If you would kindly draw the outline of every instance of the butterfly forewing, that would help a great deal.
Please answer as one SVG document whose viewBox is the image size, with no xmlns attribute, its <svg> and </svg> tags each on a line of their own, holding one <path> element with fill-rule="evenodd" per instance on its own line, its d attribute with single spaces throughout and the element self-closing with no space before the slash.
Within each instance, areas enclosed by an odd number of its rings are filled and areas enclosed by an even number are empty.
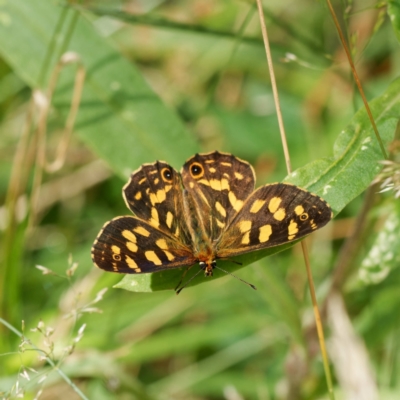
<svg viewBox="0 0 400 400">
<path fill-rule="evenodd" d="M 123 193 L 127 206 L 137 217 L 146 221 L 157 229 L 167 232 L 172 235 L 179 237 L 182 242 L 188 245 L 191 241 L 186 223 L 186 219 L 183 215 L 184 210 L 183 205 L 182 186 L 180 174 L 169 165 L 162 161 L 158 161 L 152 164 L 145 164 L 131 175 L 129 182 L 123 187 Z"/>
<path fill-rule="evenodd" d="M 152 225 L 140 219 L 133 217 L 119 217 L 107 223 L 99 234 L 92 248 L 92 259 L 95 265 L 104 270 L 122 273 L 142 273 L 155 272 L 171 268 L 192 265 L 196 262 L 193 256 L 191 249 L 188 248 L 177 238 L 172 237 L 159 230 Z"/>
<path fill-rule="evenodd" d="M 204 235 L 212 241 L 220 237 L 221 233 L 226 229 L 230 221 L 241 207 L 248 196 L 253 192 L 254 188 L 255 178 L 253 169 L 250 164 L 230 154 L 214 152 L 206 154 L 198 154 L 187 160 L 182 169 L 181 173 L 184 186 L 187 192 L 189 207 L 193 209 L 192 223 L 195 225 L 193 230 L 201 230 Z"/>
<path fill-rule="evenodd" d="M 241 210 L 235 217 L 217 245 L 218 249 L 217 254 L 220 258 L 230 257 L 261 249 L 280 245 L 301 238 L 322 227 L 332 218 L 332 212 L 328 204 L 318 196 L 293 185 L 281 183 L 262 186 L 249 197 Z"/>
</svg>

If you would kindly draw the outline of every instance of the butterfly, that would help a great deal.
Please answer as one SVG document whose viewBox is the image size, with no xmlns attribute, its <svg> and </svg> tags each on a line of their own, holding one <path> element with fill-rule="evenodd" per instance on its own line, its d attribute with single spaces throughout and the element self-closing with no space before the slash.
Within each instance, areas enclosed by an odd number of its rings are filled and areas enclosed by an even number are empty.
<svg viewBox="0 0 400 400">
<path fill-rule="evenodd" d="M 123 189 L 123 196 L 127 206 L 134 215 L 117 217 L 104 225 L 93 245 L 91 253 L 94 264 L 103 270 L 128 274 L 152 273 L 173 268 L 188 267 L 198 264 L 206 276 L 212 276 L 218 259 L 227 259 L 247 253 L 291 242 L 307 235 L 327 224 L 332 217 L 331 207 L 322 198 L 299 187 L 286 183 L 275 183 L 262 186 L 255 190 L 255 174 L 251 164 L 230 154 L 216 152 L 196 154 L 185 162 L 180 173 L 163 161 L 143 165 L 131 175 L 130 179 Z"/>
</svg>

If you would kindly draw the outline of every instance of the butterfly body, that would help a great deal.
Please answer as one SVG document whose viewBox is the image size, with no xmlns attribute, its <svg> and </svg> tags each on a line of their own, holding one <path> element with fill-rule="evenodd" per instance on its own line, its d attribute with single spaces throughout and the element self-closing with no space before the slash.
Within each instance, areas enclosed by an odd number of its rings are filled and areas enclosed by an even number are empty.
<svg viewBox="0 0 400 400">
<path fill-rule="evenodd" d="M 280 183 L 265 185 L 254 191 L 255 174 L 250 164 L 230 154 L 213 152 L 205 154 L 197 154 L 185 162 L 180 174 L 165 162 L 159 161 L 152 164 L 145 164 L 132 174 L 130 179 L 123 189 L 123 196 L 128 207 L 135 216 L 117 217 L 103 226 L 92 248 L 92 258 L 95 265 L 104 270 L 123 273 L 146 273 L 199 264 L 207 277 L 212 275 L 218 259 L 231 259 L 236 256 L 254 251 L 287 243 L 304 236 L 325 225 L 332 217 L 331 209 L 323 199 L 305 190 L 290 184 Z"/>
</svg>

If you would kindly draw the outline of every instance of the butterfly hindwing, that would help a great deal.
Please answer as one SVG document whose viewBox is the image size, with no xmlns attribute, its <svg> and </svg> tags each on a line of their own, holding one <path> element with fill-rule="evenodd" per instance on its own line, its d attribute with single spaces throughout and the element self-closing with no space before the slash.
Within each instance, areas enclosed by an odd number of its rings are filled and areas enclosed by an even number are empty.
<svg viewBox="0 0 400 400">
<path fill-rule="evenodd" d="M 305 236 L 328 223 L 332 216 L 332 212 L 328 204 L 318 196 L 293 185 L 282 183 L 277 183 L 260 187 L 249 197 L 240 211 L 231 222 L 217 246 L 219 250 L 217 254 L 219 258 L 226 258 L 265 248 L 281 245 Z"/>
<path fill-rule="evenodd" d="M 123 273 L 142 273 L 155 272 L 167 269 L 193 265 L 196 261 L 193 256 L 192 251 L 183 244 L 178 237 L 173 237 L 166 234 L 152 225 L 140 219 L 126 216 L 128 217 L 118 217 L 106 223 L 100 232 L 92 248 L 92 260 L 97 267 L 109 271 Z"/>
<path fill-rule="evenodd" d="M 199 223 L 199 226 L 193 229 L 200 230 L 212 241 L 218 238 L 228 225 L 230 221 L 241 207 L 246 199 L 254 191 L 255 178 L 254 171 L 250 164 L 230 154 L 215 152 L 204 154 L 197 154 L 186 161 L 181 171 L 183 184 L 187 192 L 189 206 L 192 202 L 191 208 L 195 214 L 193 223 Z"/>
</svg>

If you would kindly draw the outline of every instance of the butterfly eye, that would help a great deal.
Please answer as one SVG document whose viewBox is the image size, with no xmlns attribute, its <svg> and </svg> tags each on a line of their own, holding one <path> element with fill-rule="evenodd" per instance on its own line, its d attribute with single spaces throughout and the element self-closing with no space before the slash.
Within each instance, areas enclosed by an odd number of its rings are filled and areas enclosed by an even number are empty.
<svg viewBox="0 0 400 400">
<path fill-rule="evenodd" d="M 303 221 L 307 220 L 308 218 L 308 214 L 306 213 L 304 213 L 300 215 L 300 220 Z"/>
<path fill-rule="evenodd" d="M 169 168 L 165 168 L 161 171 L 161 175 L 164 181 L 168 183 L 172 183 L 172 172 Z"/>
<path fill-rule="evenodd" d="M 217 264 L 215 260 L 211 262 L 212 269 L 213 268 L 215 268 Z"/>
<path fill-rule="evenodd" d="M 190 172 L 193 178 L 197 179 L 202 177 L 204 173 L 204 170 L 201 164 L 197 163 L 193 163 L 190 167 Z"/>
</svg>

